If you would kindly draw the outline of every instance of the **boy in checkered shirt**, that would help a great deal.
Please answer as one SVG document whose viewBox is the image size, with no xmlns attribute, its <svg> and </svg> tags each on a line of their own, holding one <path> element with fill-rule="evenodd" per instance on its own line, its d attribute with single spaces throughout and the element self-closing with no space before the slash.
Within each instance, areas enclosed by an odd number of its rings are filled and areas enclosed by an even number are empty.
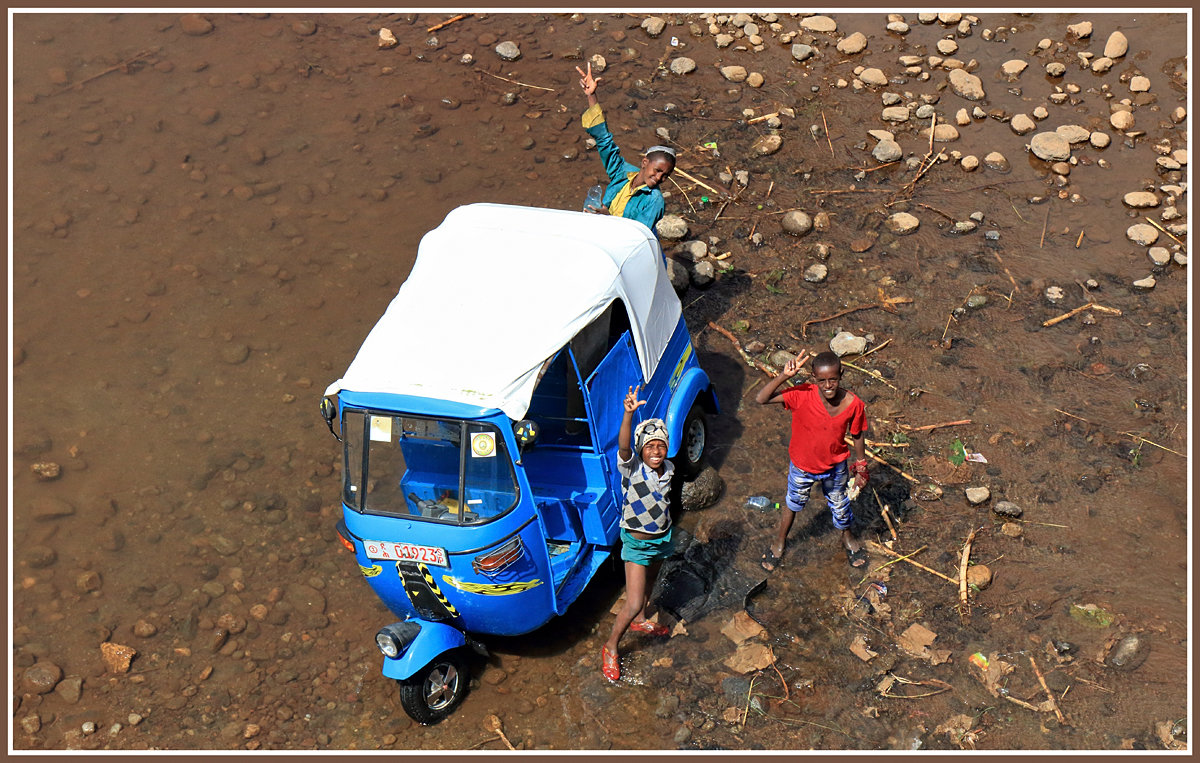
<svg viewBox="0 0 1200 763">
<path fill-rule="evenodd" d="M 618 468 L 621 475 L 624 497 L 621 522 L 622 558 L 625 562 L 626 596 L 624 607 L 618 612 L 609 638 L 602 648 L 602 673 L 613 682 L 620 679 L 617 644 L 627 629 L 655 636 L 667 636 L 669 631 L 666 627 L 647 618 L 646 609 L 649 594 L 661 563 L 673 550 L 672 526 L 667 495 L 675 468 L 667 458 L 668 436 L 665 421 L 655 418 L 644 421 L 632 433 L 636 451 L 631 446 L 632 417 L 637 408 L 647 402 L 637 398 L 637 389 L 631 387 L 624 401 L 624 414 L 618 438 Z"/>
</svg>

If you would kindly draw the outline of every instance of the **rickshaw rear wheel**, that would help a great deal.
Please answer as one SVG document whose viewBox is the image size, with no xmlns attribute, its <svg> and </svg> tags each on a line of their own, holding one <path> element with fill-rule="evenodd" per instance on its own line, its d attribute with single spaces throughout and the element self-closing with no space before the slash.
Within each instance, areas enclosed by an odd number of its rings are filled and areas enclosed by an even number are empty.
<svg viewBox="0 0 1200 763">
<path fill-rule="evenodd" d="M 465 696 L 470 680 L 468 667 L 464 658 L 459 653 L 449 652 L 439 656 L 411 678 L 399 681 L 401 704 L 408 715 L 420 723 L 427 725 L 437 723 L 449 715 Z"/>
<path fill-rule="evenodd" d="M 699 403 L 693 403 L 684 421 L 682 429 L 682 440 L 677 457 L 674 461 L 675 466 L 686 480 L 698 475 L 704 465 L 707 452 L 707 441 L 708 437 L 707 422 L 705 414 Z"/>
</svg>

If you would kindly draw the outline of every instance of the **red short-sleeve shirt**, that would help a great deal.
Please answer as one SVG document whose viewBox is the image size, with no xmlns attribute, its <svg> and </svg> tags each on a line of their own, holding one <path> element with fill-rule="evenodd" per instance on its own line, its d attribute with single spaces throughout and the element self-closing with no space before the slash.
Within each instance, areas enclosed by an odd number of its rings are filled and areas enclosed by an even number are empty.
<svg viewBox="0 0 1200 763">
<path fill-rule="evenodd" d="M 782 393 L 784 407 L 792 412 L 792 426 L 789 447 L 789 455 L 793 464 L 806 472 L 819 473 L 826 471 L 849 457 L 850 451 L 844 440 L 846 433 L 857 436 L 865 432 L 867 424 L 864 402 L 848 390 L 849 402 L 840 414 L 831 417 L 826 409 L 817 386 L 811 383 L 804 383 L 791 388 Z"/>
</svg>

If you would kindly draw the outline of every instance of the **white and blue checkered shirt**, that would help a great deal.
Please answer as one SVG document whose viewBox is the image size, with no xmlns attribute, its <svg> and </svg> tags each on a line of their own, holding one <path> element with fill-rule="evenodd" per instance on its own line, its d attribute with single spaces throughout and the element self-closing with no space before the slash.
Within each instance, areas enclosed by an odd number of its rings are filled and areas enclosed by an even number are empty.
<svg viewBox="0 0 1200 763">
<path fill-rule="evenodd" d="M 623 462 L 618 454 L 618 469 L 621 475 L 624 501 L 620 528 L 650 534 L 666 533 L 671 524 L 667 494 L 674 471 L 673 465 L 669 459 L 663 462 L 664 471 L 661 477 L 653 470 L 645 466 L 636 452 L 632 451 L 630 459 Z"/>
</svg>

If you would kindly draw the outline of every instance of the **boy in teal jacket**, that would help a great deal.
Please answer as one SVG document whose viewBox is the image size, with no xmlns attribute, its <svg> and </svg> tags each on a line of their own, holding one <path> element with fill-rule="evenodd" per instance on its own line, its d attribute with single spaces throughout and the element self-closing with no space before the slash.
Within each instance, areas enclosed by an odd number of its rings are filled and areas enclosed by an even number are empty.
<svg viewBox="0 0 1200 763">
<path fill-rule="evenodd" d="M 603 196 L 603 206 L 590 208 L 593 212 L 618 216 L 641 222 L 653 231 L 665 212 L 665 202 L 659 187 L 669 177 L 675 166 L 675 151 L 667 146 L 651 146 L 642 159 L 640 167 L 624 160 L 608 128 L 596 95 L 597 80 L 592 76 L 590 62 L 586 71 L 576 67 L 581 77 L 580 84 L 588 99 L 589 106 L 582 116 L 582 126 L 596 141 L 596 146 L 610 181 Z"/>
</svg>

